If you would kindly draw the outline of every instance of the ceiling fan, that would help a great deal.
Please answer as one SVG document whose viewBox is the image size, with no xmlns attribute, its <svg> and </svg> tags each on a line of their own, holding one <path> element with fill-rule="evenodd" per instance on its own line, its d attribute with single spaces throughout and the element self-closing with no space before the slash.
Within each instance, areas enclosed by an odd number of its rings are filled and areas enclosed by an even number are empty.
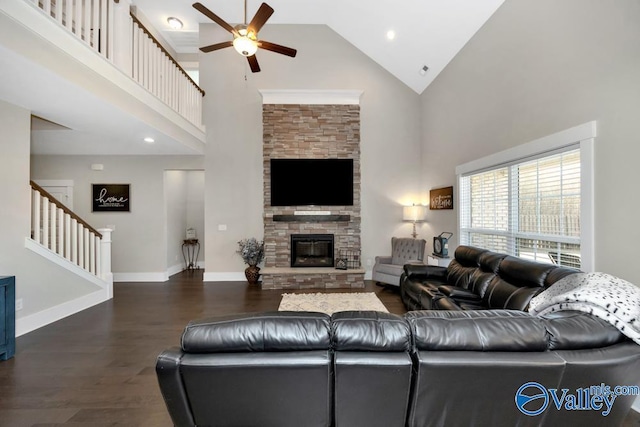
<svg viewBox="0 0 640 427">
<path fill-rule="evenodd" d="M 219 17 L 199 2 L 193 4 L 193 7 L 222 27 L 233 35 L 233 40 L 228 41 L 201 47 L 200 50 L 205 53 L 233 46 L 237 52 L 246 57 L 253 73 L 260 72 L 260 67 L 256 58 L 255 54 L 259 48 L 267 50 L 292 57 L 296 56 L 297 50 L 258 39 L 258 32 L 263 26 L 275 10 L 265 3 L 262 4 L 249 24 L 246 23 L 246 0 L 245 0 L 244 17 L 244 24 L 240 24 L 234 27 Z"/>
</svg>

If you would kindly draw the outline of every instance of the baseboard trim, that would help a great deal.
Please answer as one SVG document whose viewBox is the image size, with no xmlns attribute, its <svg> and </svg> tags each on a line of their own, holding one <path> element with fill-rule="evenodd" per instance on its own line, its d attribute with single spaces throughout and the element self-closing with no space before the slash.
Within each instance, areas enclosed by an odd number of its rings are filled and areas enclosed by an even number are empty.
<svg viewBox="0 0 640 427">
<path fill-rule="evenodd" d="M 163 282 L 167 281 L 169 276 L 167 272 L 144 272 L 140 273 L 113 273 L 114 278 L 114 282 Z"/>
<path fill-rule="evenodd" d="M 207 282 L 230 281 L 246 281 L 246 276 L 245 278 L 244 272 L 205 272 L 203 277 L 203 281 Z"/>
<path fill-rule="evenodd" d="M 74 314 L 106 301 L 110 299 L 106 289 L 103 289 L 75 299 L 27 316 L 16 319 L 16 336 L 18 337 Z"/>
<path fill-rule="evenodd" d="M 184 270 L 184 268 L 182 264 L 177 264 L 172 266 L 167 269 L 167 277 L 169 277 L 180 272 Z"/>
</svg>

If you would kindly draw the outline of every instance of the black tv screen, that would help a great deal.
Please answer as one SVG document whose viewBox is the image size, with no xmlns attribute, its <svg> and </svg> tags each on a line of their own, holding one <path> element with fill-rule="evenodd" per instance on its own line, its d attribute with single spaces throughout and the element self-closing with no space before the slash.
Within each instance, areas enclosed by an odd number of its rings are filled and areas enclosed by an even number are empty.
<svg viewBox="0 0 640 427">
<path fill-rule="evenodd" d="M 271 206 L 297 206 L 306 205 L 349 206 L 353 205 L 353 159 L 270 159 L 271 175 Z"/>
</svg>

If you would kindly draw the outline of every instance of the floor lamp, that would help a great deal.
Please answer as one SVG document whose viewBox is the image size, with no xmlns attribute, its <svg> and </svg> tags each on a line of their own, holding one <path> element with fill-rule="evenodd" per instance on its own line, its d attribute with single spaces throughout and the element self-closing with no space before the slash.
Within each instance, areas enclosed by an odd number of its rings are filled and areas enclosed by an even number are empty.
<svg viewBox="0 0 640 427">
<path fill-rule="evenodd" d="M 422 205 L 403 206 L 403 221 L 409 221 L 413 223 L 413 229 L 412 236 L 414 239 L 417 238 L 416 223 L 426 221 L 427 207 Z"/>
</svg>

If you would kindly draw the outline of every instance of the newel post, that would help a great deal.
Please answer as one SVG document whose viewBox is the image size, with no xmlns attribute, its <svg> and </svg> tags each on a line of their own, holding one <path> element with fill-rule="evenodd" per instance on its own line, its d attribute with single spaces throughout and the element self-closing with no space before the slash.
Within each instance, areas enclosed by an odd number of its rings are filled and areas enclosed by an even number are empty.
<svg viewBox="0 0 640 427">
<path fill-rule="evenodd" d="M 130 18 L 131 0 L 120 0 L 116 3 L 113 3 L 114 10 L 113 39 L 113 63 L 124 72 L 127 76 L 132 76 L 132 57 L 133 53 L 132 48 L 133 34 L 131 16 Z"/>
<path fill-rule="evenodd" d="M 113 276 L 111 268 L 111 237 L 112 229 L 106 228 L 97 230 L 102 234 L 100 255 L 101 271 L 102 279 L 108 282 L 108 298 L 113 298 Z"/>
</svg>

